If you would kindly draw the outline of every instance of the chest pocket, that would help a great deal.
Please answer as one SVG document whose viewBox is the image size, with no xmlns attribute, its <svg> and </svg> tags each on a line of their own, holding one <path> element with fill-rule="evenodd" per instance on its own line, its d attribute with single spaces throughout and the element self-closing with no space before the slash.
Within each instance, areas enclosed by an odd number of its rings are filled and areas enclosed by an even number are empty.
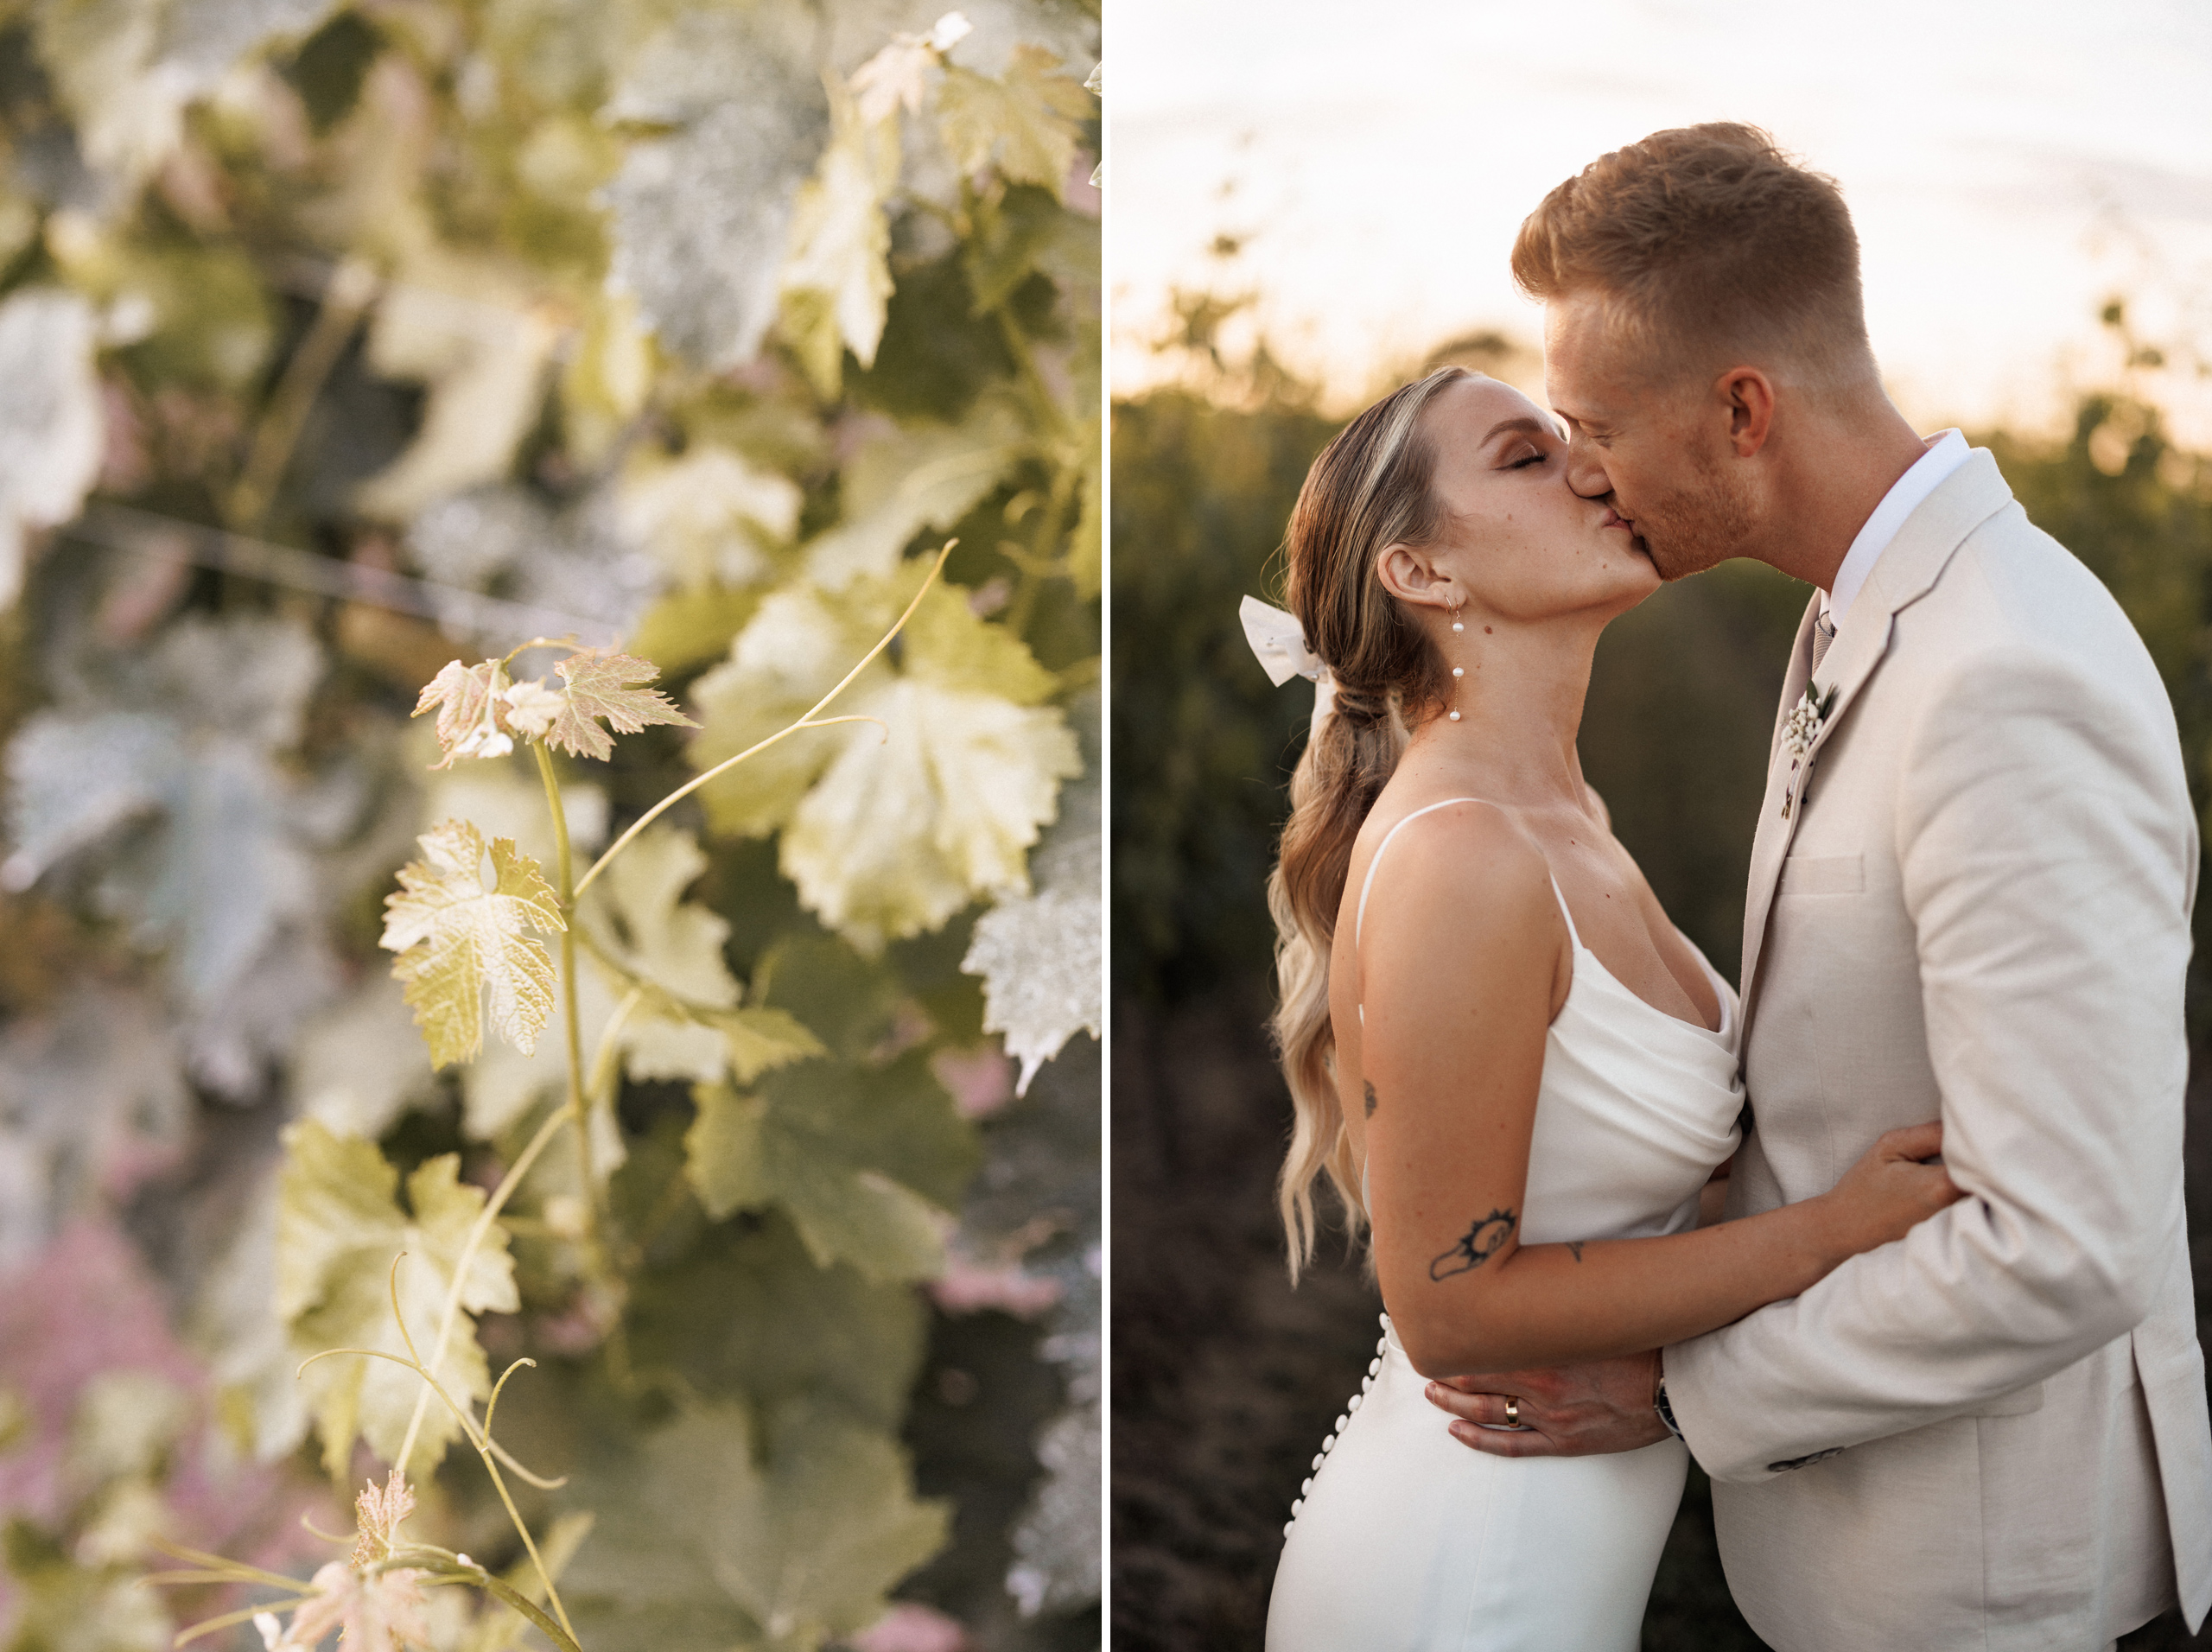
<svg viewBox="0 0 2212 1652">
<path fill-rule="evenodd" d="M 1785 859 L 1777 893 L 1785 896 L 1808 896 L 1857 894 L 1865 892 L 1865 880 L 1863 855 L 1818 856 L 1792 855 Z"/>
</svg>

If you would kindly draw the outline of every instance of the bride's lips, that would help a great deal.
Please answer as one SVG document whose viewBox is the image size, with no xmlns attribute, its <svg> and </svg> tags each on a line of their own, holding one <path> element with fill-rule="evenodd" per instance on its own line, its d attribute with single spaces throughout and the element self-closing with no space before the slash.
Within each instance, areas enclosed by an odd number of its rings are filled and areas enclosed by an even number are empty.
<svg viewBox="0 0 2212 1652">
<path fill-rule="evenodd" d="M 1632 549 L 1639 553 L 1648 555 L 1648 548 L 1641 536 L 1637 533 L 1632 519 L 1624 518 L 1616 511 L 1609 508 L 1601 526 L 1601 531 L 1616 528 L 1622 529 L 1629 534 Z"/>
</svg>

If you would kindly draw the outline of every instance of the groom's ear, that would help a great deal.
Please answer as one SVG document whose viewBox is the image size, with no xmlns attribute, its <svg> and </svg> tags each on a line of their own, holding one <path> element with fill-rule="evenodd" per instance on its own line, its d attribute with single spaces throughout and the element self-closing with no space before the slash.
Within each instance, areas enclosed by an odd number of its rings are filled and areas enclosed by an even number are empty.
<svg viewBox="0 0 2212 1652">
<path fill-rule="evenodd" d="M 1763 448 L 1770 433 L 1775 407 L 1773 385 L 1764 372 L 1754 367 L 1738 365 L 1726 370 L 1714 382 L 1714 394 L 1728 417 L 1727 438 L 1738 458 L 1751 458 Z"/>
</svg>

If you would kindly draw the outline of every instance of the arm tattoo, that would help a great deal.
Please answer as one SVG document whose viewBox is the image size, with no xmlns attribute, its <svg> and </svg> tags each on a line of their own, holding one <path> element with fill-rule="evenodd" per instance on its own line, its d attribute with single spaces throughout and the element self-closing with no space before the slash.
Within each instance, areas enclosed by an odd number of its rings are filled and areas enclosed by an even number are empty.
<svg viewBox="0 0 2212 1652">
<path fill-rule="evenodd" d="M 1582 1252 L 1585 1242 L 1566 1242 L 1567 1246 L 1574 1260 L 1578 1264 L 1582 1259 Z"/>
<path fill-rule="evenodd" d="M 1371 1082 L 1363 1082 L 1365 1116 L 1371 1118 L 1376 1110 L 1378 1103 L 1376 1094 Z"/>
<path fill-rule="evenodd" d="M 1516 1214 L 1510 1209 L 1496 1209 L 1488 1216 L 1475 1222 L 1454 1247 L 1434 1258 L 1429 1270 L 1432 1280 L 1437 1281 L 1478 1268 L 1502 1248 L 1516 1226 Z"/>
</svg>

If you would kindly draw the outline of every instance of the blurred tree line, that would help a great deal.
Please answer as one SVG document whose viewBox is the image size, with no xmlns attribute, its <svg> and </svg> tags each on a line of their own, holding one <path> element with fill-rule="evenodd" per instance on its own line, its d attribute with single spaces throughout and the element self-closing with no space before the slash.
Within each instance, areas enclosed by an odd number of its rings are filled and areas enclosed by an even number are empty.
<svg viewBox="0 0 2212 1652">
<path fill-rule="evenodd" d="M 1236 613 L 1243 594 L 1279 597 L 1281 532 L 1308 464 L 1342 422 L 1265 353 L 1224 360 L 1217 339 L 1233 303 L 1185 299 L 1178 308 L 1183 380 L 1114 406 L 1111 594 L 1119 645 L 1112 664 L 1115 1289 L 1115 1552 L 1117 1628 L 1131 1647 L 1223 1648 L 1255 1642 L 1287 1511 L 1316 1444 L 1364 1369 L 1377 1301 L 1355 1268 L 1322 1268 L 1290 1293 L 1269 1191 L 1290 1115 L 1265 1042 L 1274 934 L 1263 889 L 1312 705 L 1303 684 L 1274 688 L 1249 655 Z M 1599 648 L 1580 741 L 1586 772 L 1670 915 L 1732 980 L 1740 957 L 1745 886 L 1777 692 L 1808 588 L 1761 564 L 1736 561 L 1663 589 L 1611 626 Z M 2201 816 L 2212 789 L 2212 461 L 2175 447 L 2158 409 L 2123 378 L 2079 398 L 2063 438 L 1978 431 L 2031 519 L 2074 551 L 2113 591 L 2143 636 L 2172 696 Z M 1753 1647 L 1719 1575 L 1703 1481 L 1695 1473 L 1646 1619 L 1647 1648 Z M 2212 1279 L 2212 1119 L 2193 1084 L 2191 1203 L 2200 1295 Z M 1516 346 L 1491 334 L 1444 346 L 1428 361 L 1499 370 Z M 2204 1042 L 2212 903 L 2199 901 L 2191 996 L 2194 1036 Z M 2159 365 L 2114 302 L 2103 314 L 2129 369 Z"/>
</svg>

